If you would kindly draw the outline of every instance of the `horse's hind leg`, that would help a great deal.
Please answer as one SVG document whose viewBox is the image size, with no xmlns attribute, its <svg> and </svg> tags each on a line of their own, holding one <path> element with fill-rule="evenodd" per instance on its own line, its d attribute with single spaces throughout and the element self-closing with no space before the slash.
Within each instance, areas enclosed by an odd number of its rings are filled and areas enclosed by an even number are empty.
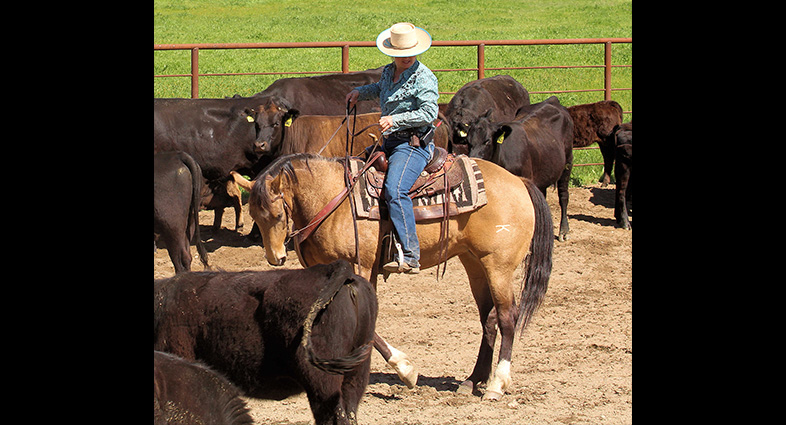
<svg viewBox="0 0 786 425">
<path fill-rule="evenodd" d="M 488 285 L 484 292 L 491 293 L 496 319 L 496 324 L 500 331 L 502 341 L 500 347 L 498 363 L 493 376 L 489 379 L 486 391 L 482 400 L 499 400 L 503 395 L 512 382 L 510 372 L 515 329 L 514 296 L 512 282 L 515 267 L 501 263 L 494 262 L 492 258 L 486 258 L 483 263 L 483 269 L 487 278 Z M 490 315 L 487 319 L 487 324 L 484 328 L 484 335 L 487 331 L 489 320 L 495 317 Z M 490 332 L 496 332 L 492 324 Z M 477 290 L 473 286 L 473 293 Z M 491 347 L 493 350 L 493 338 Z M 481 359 L 479 355 L 479 363 Z"/>
<path fill-rule="evenodd" d="M 470 286 L 478 308 L 483 333 L 476 363 L 472 373 L 459 387 L 458 392 L 467 394 L 475 392 L 479 383 L 487 381 L 491 373 L 494 347 L 496 336 L 496 313 L 493 309 L 494 305 L 489 291 L 485 274 L 479 261 L 471 254 L 462 254 L 460 258 L 469 278 Z"/>
</svg>

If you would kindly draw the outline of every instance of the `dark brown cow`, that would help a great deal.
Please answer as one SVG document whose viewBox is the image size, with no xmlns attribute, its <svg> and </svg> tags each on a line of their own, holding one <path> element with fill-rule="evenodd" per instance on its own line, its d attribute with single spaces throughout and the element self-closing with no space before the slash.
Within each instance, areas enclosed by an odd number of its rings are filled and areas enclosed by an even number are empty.
<svg viewBox="0 0 786 425">
<path fill-rule="evenodd" d="M 240 397 L 240 392 L 223 376 L 200 363 L 187 361 L 179 357 L 159 351 L 154 351 L 154 425 L 190 424 L 237 425 L 252 425 L 253 421 L 244 402 Z"/>
<path fill-rule="evenodd" d="M 568 186 L 573 163 L 573 124 L 567 111 L 554 95 L 544 101 L 524 107 L 520 111 L 517 121 L 497 122 L 490 121 L 491 109 L 477 121 L 469 133 L 470 156 L 492 161 L 515 175 L 529 179 L 546 195 L 546 188 L 553 184 L 557 185 L 560 208 L 562 212 L 558 237 L 560 241 L 566 240 L 569 230 L 567 211 L 569 196 Z"/>
<path fill-rule="evenodd" d="M 318 153 L 323 156 L 330 157 L 341 157 L 345 155 L 347 126 L 351 132 L 361 133 L 354 138 L 353 150 L 349 155 L 358 157 L 366 148 L 382 138 L 379 125 L 380 113 L 376 112 L 350 116 L 348 123 L 342 123 L 345 117 L 340 116 L 318 115 L 301 115 L 294 120 L 289 128 L 284 130 L 283 139 L 279 147 L 274 150 L 276 157 L 296 153 Z M 447 132 L 437 130 L 434 140 L 436 146 L 447 148 Z M 324 146 L 324 150 L 320 151 Z"/>
<path fill-rule="evenodd" d="M 374 288 L 368 281 L 352 272 L 352 267 L 347 261 L 337 261 L 330 264 L 301 269 L 268 271 L 183 273 L 154 283 L 154 350 L 169 352 L 189 360 L 198 359 L 226 376 L 234 384 L 254 397 L 283 398 L 305 390 L 317 425 L 356 423 L 357 407 L 369 380 L 371 342 L 373 338 L 378 307 Z"/>
<path fill-rule="evenodd" d="M 605 187 L 609 182 L 614 159 L 614 131 L 622 122 L 622 107 L 615 101 L 609 100 L 599 102 L 572 106 L 567 108 L 574 123 L 574 147 L 586 147 L 593 143 L 598 143 L 604 160 L 604 172 L 599 180 Z"/>
<path fill-rule="evenodd" d="M 615 133 L 615 157 L 616 165 L 614 170 L 616 182 L 615 197 L 615 217 L 617 226 L 626 229 L 630 229 L 629 215 L 632 210 L 632 195 L 633 191 L 632 168 L 632 121 L 621 125 Z"/>
<path fill-rule="evenodd" d="M 495 122 L 510 121 L 514 119 L 518 110 L 522 107 L 530 104 L 529 93 L 519 82 L 509 75 L 497 75 L 497 76 L 471 81 L 458 90 L 445 109 L 444 114 L 452 130 L 450 136 L 451 150 L 456 150 L 458 145 L 468 145 L 467 135 L 472 127 L 488 110 L 492 109 L 491 121 Z"/>
<path fill-rule="evenodd" d="M 160 234 L 165 243 L 176 273 L 189 271 L 191 263 L 190 240 L 196 236 L 197 251 L 204 266 L 208 269 L 207 253 L 201 240 L 199 232 L 198 215 L 202 185 L 202 178 L 199 166 L 189 155 L 183 152 L 166 152 L 154 154 L 154 233 Z"/>
</svg>

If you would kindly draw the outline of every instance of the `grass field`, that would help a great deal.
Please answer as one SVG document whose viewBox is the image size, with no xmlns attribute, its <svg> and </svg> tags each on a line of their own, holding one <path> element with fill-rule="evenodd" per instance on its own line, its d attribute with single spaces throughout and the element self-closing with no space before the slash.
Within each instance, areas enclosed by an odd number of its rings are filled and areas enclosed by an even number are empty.
<svg viewBox="0 0 786 425">
<path fill-rule="evenodd" d="M 154 0 L 154 44 L 256 42 L 333 41 L 374 40 L 380 31 L 397 22 L 408 21 L 429 31 L 434 40 L 523 39 L 632 37 L 632 0 L 470 0 L 458 2 L 451 0 L 423 0 L 359 2 L 316 0 L 296 3 L 266 0 Z M 340 48 L 324 49 L 208 50 L 200 52 L 199 73 L 341 71 Z M 486 46 L 485 63 L 487 68 L 510 66 L 603 65 L 603 45 L 567 45 L 563 46 Z M 603 68 L 565 69 L 486 71 L 487 77 L 503 73 L 513 76 L 530 91 L 599 89 L 603 87 Z M 282 75 L 265 76 L 200 77 L 200 97 L 248 96 L 263 90 Z M 476 47 L 433 47 L 418 58 L 431 69 L 468 68 L 477 67 Z M 154 51 L 154 74 L 190 74 L 190 53 L 186 51 Z M 351 48 L 350 53 L 350 71 L 364 70 L 384 65 L 390 60 L 375 48 Z M 153 97 L 190 97 L 190 78 L 154 78 Z M 437 73 L 441 92 L 454 92 L 477 76 L 475 71 Z M 603 92 L 557 94 L 561 103 L 567 106 L 603 100 Z M 632 44 L 614 44 L 611 63 L 618 65 L 632 65 Z M 632 88 L 632 68 L 612 68 L 612 88 Z M 601 166 L 574 168 L 573 184 L 583 184 L 597 179 Z M 602 162 L 598 150 L 576 151 L 575 163 Z M 632 111 L 632 91 L 615 91 L 612 98 L 620 103 L 625 111 Z M 531 94 L 532 103 L 544 100 L 549 94 Z M 442 95 L 439 102 L 449 102 L 451 95 Z M 624 121 L 630 120 L 633 114 L 625 114 Z"/>
</svg>

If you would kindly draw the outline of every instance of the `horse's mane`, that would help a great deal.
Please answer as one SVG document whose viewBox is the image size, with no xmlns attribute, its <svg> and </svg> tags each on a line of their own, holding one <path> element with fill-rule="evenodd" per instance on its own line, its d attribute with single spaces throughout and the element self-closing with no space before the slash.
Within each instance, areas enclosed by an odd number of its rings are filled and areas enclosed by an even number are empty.
<svg viewBox="0 0 786 425">
<path fill-rule="evenodd" d="M 344 158 L 328 158 L 312 153 L 297 153 L 282 156 L 278 158 L 257 176 L 248 201 L 257 203 L 265 210 L 269 211 L 271 199 L 264 182 L 268 177 L 275 178 L 282 173 L 297 183 L 297 178 L 292 165 L 292 161 L 297 160 L 304 160 L 307 168 L 311 171 L 308 161 L 329 161 L 336 162 Z"/>
</svg>

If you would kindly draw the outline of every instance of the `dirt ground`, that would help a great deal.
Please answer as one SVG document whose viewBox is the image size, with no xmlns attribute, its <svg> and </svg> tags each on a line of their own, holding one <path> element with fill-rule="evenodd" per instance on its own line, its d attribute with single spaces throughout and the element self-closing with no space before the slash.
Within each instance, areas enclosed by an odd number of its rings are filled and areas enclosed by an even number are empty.
<svg viewBox="0 0 786 425">
<path fill-rule="evenodd" d="M 378 353 L 373 352 L 370 381 L 358 412 L 358 422 L 365 425 L 441 424 L 632 424 L 632 231 L 614 228 L 613 205 L 614 185 L 570 188 L 569 220 L 571 231 L 569 241 L 555 241 L 553 269 L 544 303 L 514 346 L 511 372 L 513 384 L 500 402 L 481 402 L 481 397 L 457 394 L 455 390 L 473 369 L 480 341 L 481 329 L 464 270 L 457 258 L 450 259 L 444 280 L 435 281 L 435 269 L 423 270 L 420 275 L 394 275 L 378 284 L 379 312 L 376 330 L 390 343 L 408 354 L 420 374 L 416 388 L 408 390 Z M 213 220 L 213 211 L 201 211 L 200 222 L 211 265 L 227 270 L 269 270 L 262 247 L 249 243 L 243 236 L 251 230 L 252 221 L 244 204 L 243 218 L 246 228 L 235 234 L 233 210 L 227 208 L 223 219 L 224 227 L 213 235 L 209 227 Z M 252 416 L 258 424 L 311 424 L 313 419 L 304 393 L 281 401 L 246 399 Z M 174 270 L 165 248 L 154 254 L 154 274 L 156 278 L 173 276 Z M 559 218 L 556 190 L 549 188 L 547 197 L 554 217 Z M 295 253 L 291 250 L 285 267 L 300 268 Z M 191 267 L 197 271 L 202 269 L 200 261 L 194 260 Z"/>
</svg>

